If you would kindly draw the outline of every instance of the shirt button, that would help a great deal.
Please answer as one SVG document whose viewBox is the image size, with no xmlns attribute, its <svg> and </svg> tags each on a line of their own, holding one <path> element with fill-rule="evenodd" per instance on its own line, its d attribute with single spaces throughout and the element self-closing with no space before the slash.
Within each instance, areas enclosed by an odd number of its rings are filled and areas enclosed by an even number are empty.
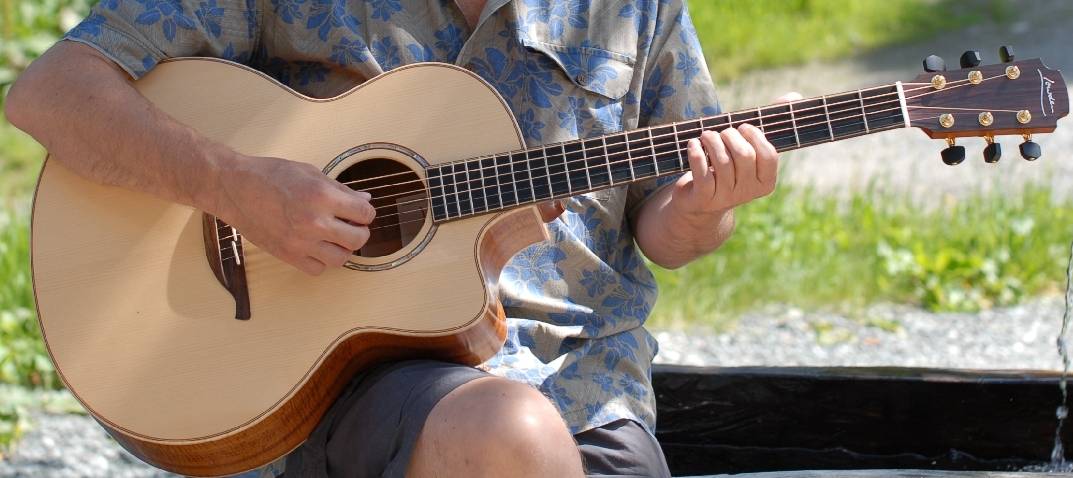
<svg viewBox="0 0 1073 478">
<path fill-rule="evenodd" d="M 583 86 L 587 86 L 590 82 L 590 78 L 588 74 L 586 73 L 579 73 L 575 78 L 576 82 L 581 85 Z"/>
</svg>

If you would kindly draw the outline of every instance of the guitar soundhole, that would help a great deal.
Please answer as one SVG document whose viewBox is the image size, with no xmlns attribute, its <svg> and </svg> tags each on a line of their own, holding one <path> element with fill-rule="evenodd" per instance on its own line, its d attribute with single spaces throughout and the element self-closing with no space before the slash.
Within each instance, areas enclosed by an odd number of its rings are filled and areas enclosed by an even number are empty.
<svg viewBox="0 0 1073 478">
<path fill-rule="evenodd" d="M 365 246 L 353 253 L 358 256 L 371 258 L 385 256 L 401 250 L 416 238 L 423 227 L 426 220 L 428 205 L 428 197 L 423 180 L 412 169 L 394 160 L 381 158 L 372 158 L 358 162 L 342 171 L 336 178 L 352 189 L 369 192 L 372 196 L 371 203 L 376 208 L 376 217 L 369 227 L 371 236 Z"/>
</svg>

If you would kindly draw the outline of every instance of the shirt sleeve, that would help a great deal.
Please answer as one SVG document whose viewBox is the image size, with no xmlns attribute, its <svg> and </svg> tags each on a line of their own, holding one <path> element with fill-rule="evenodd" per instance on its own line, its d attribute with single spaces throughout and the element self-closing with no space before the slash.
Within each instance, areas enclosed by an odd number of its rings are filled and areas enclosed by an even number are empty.
<svg viewBox="0 0 1073 478">
<path fill-rule="evenodd" d="M 660 2 L 652 2 L 660 6 L 660 11 L 655 15 L 650 52 L 644 70 L 645 77 L 640 98 L 627 100 L 640 101 L 638 127 L 652 126 L 719 114 L 720 107 L 713 82 L 705 60 L 697 34 L 685 4 L 682 0 L 673 0 L 664 5 Z M 676 181 L 682 174 L 676 174 L 631 184 L 628 189 L 626 208 L 631 224 L 641 205 L 659 189 Z"/>
<path fill-rule="evenodd" d="M 187 56 L 215 57 L 248 64 L 259 38 L 261 11 L 257 0 L 101 0 L 86 18 L 67 33 L 63 40 L 79 42 L 93 47 L 122 67 L 134 79 L 140 78 L 161 61 L 168 58 Z"/>
</svg>

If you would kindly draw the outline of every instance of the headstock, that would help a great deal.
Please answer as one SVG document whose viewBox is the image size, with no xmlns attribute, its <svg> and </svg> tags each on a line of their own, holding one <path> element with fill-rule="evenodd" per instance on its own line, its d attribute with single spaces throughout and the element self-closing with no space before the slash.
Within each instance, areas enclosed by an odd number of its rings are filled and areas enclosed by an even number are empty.
<svg viewBox="0 0 1073 478">
<path fill-rule="evenodd" d="M 933 55 L 924 60 L 925 72 L 903 86 L 910 126 L 919 128 L 932 138 L 947 140 L 949 147 L 943 151 L 943 161 L 951 165 L 960 163 L 964 158 L 964 148 L 954 144 L 957 137 L 984 137 L 988 144 L 983 156 L 987 162 L 997 162 L 1001 154 L 1001 148 L 994 138 L 1000 135 L 1020 135 L 1025 141 L 1020 148 L 1021 155 L 1029 160 L 1037 159 L 1041 153 L 1039 145 L 1031 141 L 1032 134 L 1053 132 L 1056 128 L 1057 120 L 1069 114 L 1069 98 L 1065 83 L 1060 71 L 1048 68 L 1038 59 L 1014 61 L 1013 50 L 1003 46 L 999 53 L 1004 63 L 982 66 L 979 53 L 974 51 L 965 52 L 960 61 L 961 69 L 947 71 L 942 59 Z"/>
</svg>

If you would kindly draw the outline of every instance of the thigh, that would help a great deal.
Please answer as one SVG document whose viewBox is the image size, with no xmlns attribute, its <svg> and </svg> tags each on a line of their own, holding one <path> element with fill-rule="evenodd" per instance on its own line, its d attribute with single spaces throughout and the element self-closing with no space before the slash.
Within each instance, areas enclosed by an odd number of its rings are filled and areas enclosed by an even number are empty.
<svg viewBox="0 0 1073 478">
<path fill-rule="evenodd" d="M 663 453 L 657 440 L 636 422 L 626 419 L 621 419 L 606 425 L 574 435 L 585 467 L 586 473 L 589 477 L 646 477 L 670 478 L 670 473 Z"/>
<path fill-rule="evenodd" d="M 418 437 L 426 419 L 437 402 L 453 390 L 472 380 L 489 376 L 485 372 L 463 365 L 427 360 L 413 360 L 384 365 L 360 374 L 347 387 L 305 443 L 288 457 L 285 475 L 289 478 L 310 476 L 371 477 L 400 477 L 404 475 Z"/>
</svg>

